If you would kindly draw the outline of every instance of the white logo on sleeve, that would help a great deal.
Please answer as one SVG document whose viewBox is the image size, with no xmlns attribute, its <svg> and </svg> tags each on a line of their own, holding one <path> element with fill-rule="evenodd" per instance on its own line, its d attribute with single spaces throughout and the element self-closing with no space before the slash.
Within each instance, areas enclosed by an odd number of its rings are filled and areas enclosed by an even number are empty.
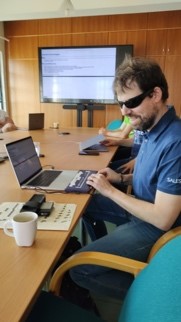
<svg viewBox="0 0 181 322">
<path fill-rule="evenodd" d="M 167 182 L 177 184 L 181 184 L 181 179 L 177 178 L 179 179 L 175 178 L 169 178 L 168 176 L 167 181 Z"/>
</svg>

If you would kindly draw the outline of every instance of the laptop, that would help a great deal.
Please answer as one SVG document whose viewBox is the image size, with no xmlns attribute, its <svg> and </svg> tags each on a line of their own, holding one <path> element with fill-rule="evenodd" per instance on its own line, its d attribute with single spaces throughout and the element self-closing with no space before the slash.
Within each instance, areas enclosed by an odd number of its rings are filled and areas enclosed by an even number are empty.
<svg viewBox="0 0 181 322">
<path fill-rule="evenodd" d="M 8 143 L 5 145 L 11 164 L 20 187 L 23 189 L 40 189 L 46 191 L 73 192 L 82 193 L 86 193 L 91 192 L 92 188 L 86 184 L 87 179 L 92 173 L 96 173 L 96 171 L 88 170 L 53 170 L 49 169 L 43 170 L 38 156 L 36 152 L 34 144 L 31 136 L 25 138 Z"/>
<path fill-rule="evenodd" d="M 43 129 L 44 127 L 44 113 L 29 113 L 28 124 L 28 129 L 30 130 L 34 130 Z"/>
<path fill-rule="evenodd" d="M 105 139 L 104 135 L 100 134 L 95 136 L 90 138 L 90 139 L 83 141 L 79 143 L 79 151 L 90 151 L 107 152 L 109 150 L 108 147 L 100 143 L 100 142 L 105 140 Z"/>
</svg>

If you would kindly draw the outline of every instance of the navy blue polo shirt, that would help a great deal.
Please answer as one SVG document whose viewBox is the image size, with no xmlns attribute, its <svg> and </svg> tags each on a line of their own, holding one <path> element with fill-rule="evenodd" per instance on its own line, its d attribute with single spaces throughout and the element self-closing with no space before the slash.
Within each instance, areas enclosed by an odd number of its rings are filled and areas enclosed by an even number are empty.
<svg viewBox="0 0 181 322">
<path fill-rule="evenodd" d="M 176 115 L 174 107 L 168 109 L 168 110 L 154 127 L 146 135 L 143 141 L 137 157 L 133 175 L 133 186 L 135 197 L 147 201 L 154 203 L 156 192 L 158 190 L 168 194 L 181 195 L 181 120 Z"/>
</svg>

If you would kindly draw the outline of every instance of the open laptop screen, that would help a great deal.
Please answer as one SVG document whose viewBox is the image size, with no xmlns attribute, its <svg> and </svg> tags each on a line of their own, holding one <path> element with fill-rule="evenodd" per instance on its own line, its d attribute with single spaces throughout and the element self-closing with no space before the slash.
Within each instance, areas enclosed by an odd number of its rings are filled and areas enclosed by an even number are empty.
<svg viewBox="0 0 181 322">
<path fill-rule="evenodd" d="M 6 144 L 6 148 L 8 153 L 15 172 L 20 185 L 20 186 L 25 182 L 30 179 L 35 175 L 42 170 L 42 168 L 33 143 L 32 137 L 28 137 Z"/>
</svg>

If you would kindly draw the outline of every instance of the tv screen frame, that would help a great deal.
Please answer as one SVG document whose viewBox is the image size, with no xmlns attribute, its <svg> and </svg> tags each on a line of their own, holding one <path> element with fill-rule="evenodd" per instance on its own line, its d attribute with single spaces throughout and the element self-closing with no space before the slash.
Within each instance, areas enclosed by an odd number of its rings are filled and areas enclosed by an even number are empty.
<svg viewBox="0 0 181 322">
<path fill-rule="evenodd" d="M 123 60 L 126 54 L 133 55 L 133 45 L 112 45 L 90 46 L 53 47 L 39 47 L 38 50 L 39 72 L 39 77 L 40 99 L 41 103 L 79 104 L 115 104 L 116 102 L 112 87 L 116 69 Z"/>
</svg>

